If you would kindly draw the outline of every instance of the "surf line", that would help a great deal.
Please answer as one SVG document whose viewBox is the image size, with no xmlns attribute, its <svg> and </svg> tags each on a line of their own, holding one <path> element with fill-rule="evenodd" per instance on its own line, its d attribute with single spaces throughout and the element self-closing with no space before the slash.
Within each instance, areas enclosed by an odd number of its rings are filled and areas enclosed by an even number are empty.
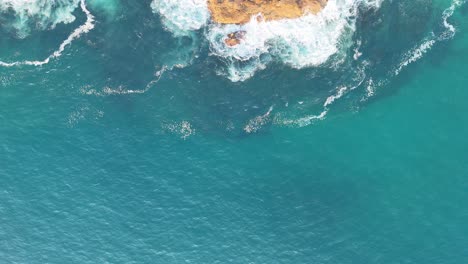
<svg viewBox="0 0 468 264">
<path fill-rule="evenodd" d="M 94 21 L 95 23 L 95 18 L 87 8 L 85 0 L 81 0 L 80 4 L 81 10 L 85 13 L 87 18 L 86 22 L 77 28 L 69 35 L 67 39 L 60 44 L 59 48 L 50 55 L 45 59 L 41 61 L 30 61 L 28 60 L 24 61 L 10 62 L 6 62 L 0 61 L 0 66 L 7 67 L 11 67 L 24 65 L 37 66 L 41 66 L 49 63 L 51 59 L 57 58 L 61 56 L 66 47 L 72 43 L 76 39 L 80 38 L 82 34 L 85 34 L 92 30 L 95 26 Z"/>
</svg>

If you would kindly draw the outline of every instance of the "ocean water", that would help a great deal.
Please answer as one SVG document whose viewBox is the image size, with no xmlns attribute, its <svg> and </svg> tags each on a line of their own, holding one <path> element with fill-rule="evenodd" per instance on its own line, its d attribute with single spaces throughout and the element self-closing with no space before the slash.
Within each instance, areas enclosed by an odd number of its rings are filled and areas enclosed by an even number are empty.
<svg viewBox="0 0 468 264">
<path fill-rule="evenodd" d="M 459 264 L 468 262 L 468 137 L 468 73 L 468 4 L 461 0 L 332 0 L 322 13 L 294 20 L 261 23 L 255 19 L 243 26 L 222 26 L 211 23 L 203 0 L 0 0 L 0 263 L 305 263 L 331 264 L 372 263 Z M 222 45 L 225 34 L 238 30 L 247 31 L 245 41 L 232 49 Z"/>
</svg>

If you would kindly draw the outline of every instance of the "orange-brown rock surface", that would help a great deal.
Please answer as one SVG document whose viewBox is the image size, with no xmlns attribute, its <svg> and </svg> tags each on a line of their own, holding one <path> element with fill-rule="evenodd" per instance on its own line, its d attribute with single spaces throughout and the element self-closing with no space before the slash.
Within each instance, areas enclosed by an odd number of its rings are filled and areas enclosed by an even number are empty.
<svg viewBox="0 0 468 264">
<path fill-rule="evenodd" d="M 326 4 L 328 0 L 207 0 L 213 21 L 222 24 L 238 24 L 247 23 L 253 15 L 262 14 L 265 20 L 273 20 L 289 18 L 297 18 L 308 12 L 313 13 L 318 13 Z"/>
<path fill-rule="evenodd" d="M 228 34 L 226 39 L 225 40 L 225 44 L 227 44 L 229 46 L 234 46 L 240 44 L 242 40 L 243 40 L 246 33 L 246 31 L 238 31 Z"/>
</svg>

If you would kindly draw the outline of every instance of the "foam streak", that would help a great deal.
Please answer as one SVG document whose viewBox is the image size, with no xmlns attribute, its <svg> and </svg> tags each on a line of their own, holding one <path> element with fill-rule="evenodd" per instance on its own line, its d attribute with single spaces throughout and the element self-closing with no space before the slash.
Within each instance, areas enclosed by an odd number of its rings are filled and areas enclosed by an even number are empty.
<svg viewBox="0 0 468 264">
<path fill-rule="evenodd" d="M 108 86 L 103 88 L 102 91 L 97 91 L 94 89 L 87 90 L 86 88 L 81 89 L 81 94 L 98 96 L 119 95 L 139 94 L 143 94 L 150 90 L 161 78 L 166 71 L 171 71 L 174 67 L 182 69 L 183 65 L 167 66 L 165 65 L 153 75 L 156 77 L 151 81 L 142 89 L 127 89 L 126 90 L 124 86 L 120 86 L 116 88 L 112 88 Z"/>
<path fill-rule="evenodd" d="M 322 120 L 325 118 L 329 111 L 329 106 L 333 104 L 336 100 L 340 99 L 343 95 L 345 95 L 348 90 L 348 88 L 346 87 L 342 87 L 338 89 L 337 93 L 328 97 L 323 105 L 323 110 L 320 114 L 307 116 L 296 120 L 290 120 L 285 122 L 285 124 L 289 124 L 287 125 L 293 124 L 297 125 L 301 127 L 306 126 L 317 120 Z M 350 89 L 353 90 L 354 88 Z"/>
<path fill-rule="evenodd" d="M 25 60 L 27 61 L 10 62 L 6 62 L 0 61 L 0 66 L 6 67 L 10 67 L 26 65 L 35 66 L 41 66 L 49 63 L 51 59 L 57 58 L 61 56 L 66 47 L 72 43 L 75 40 L 81 37 L 81 35 L 85 34 L 92 30 L 95 26 L 94 21 L 95 23 L 95 18 L 87 8 L 85 0 L 81 0 L 80 4 L 81 10 L 85 13 L 87 18 L 85 23 L 76 29 L 70 34 L 66 40 L 62 42 L 58 49 L 55 51 L 45 59 L 40 61 L 33 61 Z"/>
<path fill-rule="evenodd" d="M 444 26 L 445 30 L 438 36 L 433 35 L 424 41 L 423 43 L 406 53 L 402 62 L 398 65 L 394 71 L 394 76 L 399 75 L 404 68 L 409 65 L 417 61 L 425 55 L 437 42 L 452 39 L 456 33 L 456 29 L 453 25 L 448 22 L 448 19 L 452 17 L 458 7 L 465 3 L 465 1 L 459 0 L 454 0 L 449 8 L 445 9 L 442 16 L 442 22 Z"/>
</svg>

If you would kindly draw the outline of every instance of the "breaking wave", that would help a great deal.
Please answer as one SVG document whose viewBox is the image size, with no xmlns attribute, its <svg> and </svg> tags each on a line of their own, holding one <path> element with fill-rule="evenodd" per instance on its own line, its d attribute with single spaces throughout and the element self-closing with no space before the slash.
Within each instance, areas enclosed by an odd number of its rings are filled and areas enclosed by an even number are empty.
<svg viewBox="0 0 468 264">
<path fill-rule="evenodd" d="M 164 1 L 154 0 L 152 6 L 154 11 L 159 13 L 166 28 L 176 36 L 187 35 L 191 31 L 206 27 L 206 37 L 209 42 L 212 54 L 222 59 L 227 64 L 223 73 L 232 81 L 243 81 L 253 76 L 257 71 L 265 68 L 271 61 L 275 60 L 297 69 L 321 65 L 328 61 L 332 55 L 337 54 L 341 51 L 346 52 L 340 46 L 351 46 L 351 37 L 355 30 L 355 21 L 359 7 L 372 8 L 379 8 L 382 1 L 330 0 L 322 11 L 315 15 L 311 14 L 295 19 L 288 19 L 273 21 L 264 21 L 258 17 L 254 17 L 247 23 L 243 25 L 236 25 L 232 24 L 224 25 L 209 22 L 209 11 L 205 0 L 186 0 L 180 1 L 168 0 Z M 247 32 L 240 44 L 230 47 L 225 44 L 225 40 L 228 34 L 240 31 Z"/>
<path fill-rule="evenodd" d="M 316 15 L 311 14 L 295 19 L 288 19 L 273 21 L 263 21 L 254 16 L 246 25 L 211 25 L 207 35 L 211 45 L 211 50 L 214 55 L 227 59 L 227 77 L 233 81 L 243 81 L 253 76 L 257 70 L 264 69 L 270 61 L 275 60 L 296 69 L 322 65 L 328 61 L 331 56 L 346 52 L 346 48 L 352 45 L 351 38 L 355 30 L 355 21 L 359 6 L 365 6 L 369 8 L 376 8 L 380 6 L 380 1 L 330 0 L 324 9 Z M 225 45 L 224 40 L 229 33 L 237 31 L 246 31 L 245 39 L 238 45 L 231 47 Z"/>
<path fill-rule="evenodd" d="M 6 62 L 0 61 L 0 66 L 6 67 L 10 67 L 23 65 L 40 66 L 49 63 L 51 59 L 53 59 L 61 56 L 66 47 L 71 44 L 74 40 L 78 38 L 83 34 L 87 33 L 93 29 L 95 25 L 94 24 L 95 21 L 94 17 L 87 8 L 85 0 L 80 0 L 80 6 L 83 12 L 85 13 L 87 18 L 85 23 L 74 30 L 67 38 L 67 39 L 62 42 L 56 51 L 55 51 L 44 60 L 29 60 L 13 62 Z M 16 3 L 15 1 L 10 3 Z"/>
<path fill-rule="evenodd" d="M 190 35 L 193 30 L 198 30 L 207 24 L 210 17 L 206 0 L 153 0 L 151 6 L 154 12 L 160 14 L 164 26 L 176 36 L 181 36 Z"/>
</svg>

